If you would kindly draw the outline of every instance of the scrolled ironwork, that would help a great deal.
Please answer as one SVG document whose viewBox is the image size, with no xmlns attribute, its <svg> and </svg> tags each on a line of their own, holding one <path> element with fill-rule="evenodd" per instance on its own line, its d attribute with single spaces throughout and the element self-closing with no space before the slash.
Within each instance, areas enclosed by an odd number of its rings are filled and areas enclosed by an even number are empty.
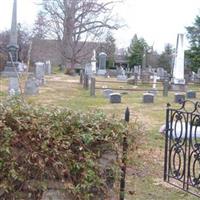
<svg viewBox="0 0 200 200">
<path fill-rule="evenodd" d="M 199 197 L 200 197 L 200 102 L 195 102 L 188 100 L 184 101 L 179 109 L 174 109 L 170 107 L 172 106 L 167 105 L 166 122 L 166 127 L 165 148 L 164 179 L 165 181 Z"/>
</svg>

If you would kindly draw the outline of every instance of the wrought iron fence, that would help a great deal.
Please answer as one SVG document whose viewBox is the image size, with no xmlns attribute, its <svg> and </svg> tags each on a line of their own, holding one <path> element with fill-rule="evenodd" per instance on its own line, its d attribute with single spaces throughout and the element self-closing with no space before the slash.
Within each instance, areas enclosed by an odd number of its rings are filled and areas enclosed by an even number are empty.
<svg viewBox="0 0 200 200">
<path fill-rule="evenodd" d="M 164 172 L 164 181 L 165 181 L 177 187 L 198 197 L 200 197 L 200 102 L 193 102 L 188 100 L 183 102 L 180 109 L 172 109 L 169 104 L 166 113 L 166 122 L 165 149 Z"/>
</svg>

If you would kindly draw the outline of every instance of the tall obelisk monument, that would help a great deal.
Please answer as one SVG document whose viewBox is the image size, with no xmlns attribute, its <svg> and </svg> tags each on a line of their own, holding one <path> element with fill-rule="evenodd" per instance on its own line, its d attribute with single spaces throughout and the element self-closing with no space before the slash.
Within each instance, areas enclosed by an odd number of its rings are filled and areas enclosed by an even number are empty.
<svg viewBox="0 0 200 200">
<path fill-rule="evenodd" d="M 14 0 L 13 6 L 12 19 L 10 34 L 10 38 L 9 43 L 7 47 L 8 47 L 8 52 L 10 52 L 11 53 L 13 62 L 17 62 L 18 60 L 18 51 L 19 47 L 17 43 L 17 39 L 18 35 L 17 30 L 17 0 Z"/>
<path fill-rule="evenodd" d="M 14 0 L 13 5 L 12 19 L 11 26 L 10 34 L 9 43 L 7 46 L 8 58 L 8 60 L 5 67 L 3 72 L 1 72 L 1 74 L 2 76 L 15 77 L 17 76 L 17 68 L 19 63 L 18 60 L 18 54 L 19 48 L 17 40 L 18 35 L 17 30 L 17 0 Z"/>
<path fill-rule="evenodd" d="M 184 35 L 182 34 L 178 34 L 177 38 L 176 53 L 174 62 L 173 73 L 172 84 L 172 88 L 178 90 L 184 90 L 185 88 L 184 70 L 184 43 L 183 45 Z"/>
</svg>

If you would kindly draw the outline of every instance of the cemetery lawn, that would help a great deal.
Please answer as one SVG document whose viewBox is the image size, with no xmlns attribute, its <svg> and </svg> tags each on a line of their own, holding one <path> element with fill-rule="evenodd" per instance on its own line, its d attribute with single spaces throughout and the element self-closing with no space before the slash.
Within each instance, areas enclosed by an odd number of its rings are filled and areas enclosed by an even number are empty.
<svg viewBox="0 0 200 200">
<path fill-rule="evenodd" d="M 34 105 L 41 105 L 66 107 L 83 112 L 87 110 L 100 109 L 104 111 L 108 116 L 123 119 L 126 107 L 129 107 L 131 114 L 130 121 L 134 122 L 136 120 L 140 121 L 141 125 L 145 130 L 145 135 L 141 137 L 140 143 L 137 149 L 131 152 L 130 152 L 128 161 L 126 181 L 126 189 L 125 200 L 176 200 L 180 199 L 189 200 L 199 199 L 163 182 L 163 171 L 164 149 L 164 137 L 159 132 L 159 127 L 165 123 L 165 111 L 167 102 L 174 105 L 174 93 L 169 93 L 168 97 L 163 97 L 162 92 L 158 92 L 154 104 L 142 104 L 142 94 L 145 92 L 139 91 L 126 91 L 129 93 L 122 95 L 122 104 L 110 104 L 108 99 L 105 98 L 102 94 L 103 88 L 109 87 L 122 88 L 134 88 L 135 86 L 122 83 L 97 83 L 97 87 L 102 87 L 102 90 L 96 90 L 96 97 L 90 97 L 89 91 L 83 89 L 79 82 L 79 76 L 73 77 L 61 74 L 46 76 L 46 85 L 40 88 L 40 92 L 39 95 L 31 97 L 24 97 L 28 102 Z M 0 100 L 6 99 L 7 83 L 7 79 L 2 79 L 0 87 Z M 113 80 L 112 79 L 97 78 L 101 80 Z M 199 93 L 197 93 L 197 99 L 199 99 L 200 97 Z M 191 86 L 191 88 L 199 89 L 195 86 Z M 151 88 L 150 84 L 147 88 Z M 160 90 L 162 87 L 160 84 Z"/>
</svg>

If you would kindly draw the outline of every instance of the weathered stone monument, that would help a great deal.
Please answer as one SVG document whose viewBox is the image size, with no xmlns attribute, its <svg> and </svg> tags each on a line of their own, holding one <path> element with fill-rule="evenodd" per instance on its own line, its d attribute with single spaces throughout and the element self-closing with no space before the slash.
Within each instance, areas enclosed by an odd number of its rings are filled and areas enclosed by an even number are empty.
<svg viewBox="0 0 200 200">
<path fill-rule="evenodd" d="M 19 84 L 18 77 L 10 77 L 9 79 L 9 83 L 8 92 L 10 96 L 13 96 L 21 94 L 20 93 L 20 88 Z"/>
<path fill-rule="evenodd" d="M 52 70 L 51 67 L 52 69 L 51 65 L 51 61 L 49 60 L 45 62 L 45 75 L 51 75 L 52 71 Z"/>
<path fill-rule="evenodd" d="M 44 85 L 44 81 L 45 69 L 45 64 L 41 62 L 37 62 L 36 64 L 35 62 L 35 76 L 37 80 L 39 86 L 40 84 L 40 86 Z"/>
<path fill-rule="evenodd" d="M 107 57 L 106 53 L 102 52 L 99 54 L 99 65 L 97 74 L 100 75 L 105 75 L 107 71 L 106 70 L 106 63 Z"/>
<path fill-rule="evenodd" d="M 121 97 L 120 93 L 114 93 L 110 94 L 110 103 L 121 103 Z"/>
<path fill-rule="evenodd" d="M 36 79 L 33 75 L 29 75 L 29 76 L 25 84 L 25 88 L 24 91 L 25 95 L 35 95 L 39 93 L 39 86 Z"/>
<path fill-rule="evenodd" d="M 177 103 L 178 103 L 182 104 L 183 102 L 184 100 L 185 102 L 185 93 L 175 93 L 174 96 L 174 102 Z"/>
<path fill-rule="evenodd" d="M 154 103 L 154 94 L 150 93 L 144 93 L 143 96 L 143 103 Z"/>
<path fill-rule="evenodd" d="M 19 61 L 18 57 L 19 53 L 18 54 L 19 48 L 19 47 L 17 43 L 17 35 L 18 37 L 17 30 L 17 0 L 14 0 L 13 6 L 12 19 L 10 34 L 9 44 L 7 46 L 8 58 L 9 58 L 7 62 L 3 72 L 1 72 L 1 75 L 3 76 L 14 77 L 12 76 L 16 77 L 18 72 L 17 72 Z"/>
<path fill-rule="evenodd" d="M 174 63 L 173 72 L 173 76 L 171 81 L 172 83 L 172 89 L 183 91 L 185 90 L 185 86 L 184 71 L 184 50 L 183 41 L 184 35 L 182 34 L 178 34 L 177 38 L 176 53 Z"/>
</svg>

